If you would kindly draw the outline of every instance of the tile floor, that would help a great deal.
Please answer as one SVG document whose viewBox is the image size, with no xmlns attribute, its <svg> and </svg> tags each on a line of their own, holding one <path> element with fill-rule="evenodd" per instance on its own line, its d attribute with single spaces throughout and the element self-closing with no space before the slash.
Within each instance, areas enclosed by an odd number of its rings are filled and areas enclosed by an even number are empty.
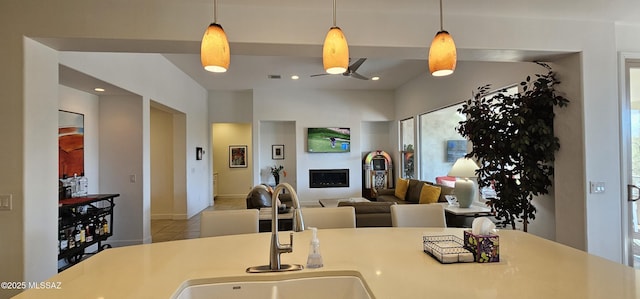
<svg viewBox="0 0 640 299">
<path fill-rule="evenodd" d="M 152 243 L 176 240 L 198 238 L 200 233 L 200 215 L 198 214 L 189 219 L 183 220 L 151 220 L 151 229 Z M 206 209 L 220 210 L 239 209 L 245 209 L 246 205 L 245 198 L 218 198 L 214 200 L 214 205 Z"/>
</svg>

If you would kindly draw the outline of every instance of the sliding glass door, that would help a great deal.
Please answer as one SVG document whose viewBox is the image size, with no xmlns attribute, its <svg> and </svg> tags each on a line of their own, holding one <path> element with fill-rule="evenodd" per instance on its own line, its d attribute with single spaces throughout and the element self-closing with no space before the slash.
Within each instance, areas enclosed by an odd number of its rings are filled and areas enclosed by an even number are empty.
<svg viewBox="0 0 640 299">
<path fill-rule="evenodd" d="M 640 153 L 640 60 L 625 62 L 625 89 L 623 101 L 623 116 L 622 114 L 623 123 L 624 145 L 626 153 L 626 172 L 627 190 L 626 218 L 628 235 L 626 244 L 628 264 L 636 269 L 640 269 L 640 216 L 638 207 L 640 195 Z"/>
</svg>

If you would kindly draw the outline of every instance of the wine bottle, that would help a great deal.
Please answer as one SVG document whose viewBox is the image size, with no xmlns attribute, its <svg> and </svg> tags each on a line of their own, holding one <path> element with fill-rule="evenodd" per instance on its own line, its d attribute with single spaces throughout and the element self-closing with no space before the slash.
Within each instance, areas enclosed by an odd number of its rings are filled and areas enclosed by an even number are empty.
<svg viewBox="0 0 640 299">
<path fill-rule="evenodd" d="M 92 231 L 93 229 L 91 228 L 92 224 L 91 222 L 89 225 L 86 225 L 85 230 L 85 241 L 88 243 L 93 241 L 93 236 Z"/>
<path fill-rule="evenodd" d="M 103 228 L 105 236 L 106 235 L 110 234 L 109 233 L 109 224 L 107 220 L 105 219 L 107 218 L 103 218 L 102 223 Z"/>
<path fill-rule="evenodd" d="M 84 242 L 79 241 L 81 240 L 84 241 L 84 234 L 80 235 L 80 231 L 83 230 L 80 228 L 80 224 L 77 225 L 73 233 L 73 237 L 76 242 L 76 247 L 80 247 L 80 244 Z"/>
<path fill-rule="evenodd" d="M 68 249 L 68 239 L 66 235 L 65 231 L 60 231 L 59 234 L 59 248 L 60 252 L 64 251 Z"/>
<path fill-rule="evenodd" d="M 69 229 L 67 232 L 68 244 L 68 248 L 70 249 L 75 248 L 75 240 L 74 233 L 72 229 Z"/>
</svg>

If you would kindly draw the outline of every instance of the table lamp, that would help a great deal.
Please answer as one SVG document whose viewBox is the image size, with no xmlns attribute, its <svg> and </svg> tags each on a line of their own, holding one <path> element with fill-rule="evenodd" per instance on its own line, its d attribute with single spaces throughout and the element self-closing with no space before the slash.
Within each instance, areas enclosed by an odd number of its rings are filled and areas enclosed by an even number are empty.
<svg viewBox="0 0 640 299">
<path fill-rule="evenodd" d="M 476 196 L 476 187 L 474 181 L 468 178 L 475 178 L 476 174 L 475 172 L 478 168 L 477 164 L 472 160 L 464 157 L 457 159 L 448 174 L 450 176 L 457 177 L 454 190 L 454 194 L 461 208 L 468 208 L 471 204 Z"/>
</svg>

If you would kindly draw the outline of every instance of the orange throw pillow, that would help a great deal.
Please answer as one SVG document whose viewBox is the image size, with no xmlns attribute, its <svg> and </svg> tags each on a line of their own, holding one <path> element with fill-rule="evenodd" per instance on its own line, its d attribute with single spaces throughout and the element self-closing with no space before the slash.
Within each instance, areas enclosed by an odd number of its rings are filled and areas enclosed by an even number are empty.
<svg viewBox="0 0 640 299">
<path fill-rule="evenodd" d="M 422 204 L 428 204 L 435 203 L 438 201 L 441 191 L 441 187 L 431 185 L 424 183 L 421 189 L 419 203 Z"/>
<path fill-rule="evenodd" d="M 408 189 L 409 181 L 408 179 L 398 178 L 398 182 L 397 182 L 394 195 L 398 198 L 405 201 L 405 197 Z"/>
</svg>

